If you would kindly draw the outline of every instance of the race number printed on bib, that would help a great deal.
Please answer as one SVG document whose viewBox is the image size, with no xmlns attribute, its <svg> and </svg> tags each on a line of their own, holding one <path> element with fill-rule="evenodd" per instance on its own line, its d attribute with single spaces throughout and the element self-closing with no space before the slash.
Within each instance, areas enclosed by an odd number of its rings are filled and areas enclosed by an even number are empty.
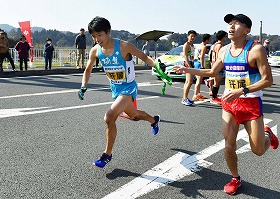
<svg viewBox="0 0 280 199">
<path fill-rule="evenodd" d="M 105 71 L 108 78 L 111 82 L 111 83 L 116 84 L 120 84 L 126 80 L 125 70 L 124 66 L 104 66 L 104 71 Z"/>
<path fill-rule="evenodd" d="M 245 86 L 249 86 L 250 84 L 249 72 L 248 71 L 242 72 L 233 72 L 227 71 L 226 74 L 225 88 L 229 90 L 233 90 L 241 88 Z"/>
</svg>

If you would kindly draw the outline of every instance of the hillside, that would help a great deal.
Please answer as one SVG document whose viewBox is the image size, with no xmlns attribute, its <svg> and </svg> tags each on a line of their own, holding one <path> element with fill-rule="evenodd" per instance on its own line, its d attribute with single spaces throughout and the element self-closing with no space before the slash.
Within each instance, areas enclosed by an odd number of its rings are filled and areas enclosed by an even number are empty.
<svg viewBox="0 0 280 199">
<path fill-rule="evenodd" d="M 0 29 L 6 31 L 4 32 L 9 32 L 13 29 L 17 29 L 16 28 L 10 25 L 6 24 L 0 24 Z"/>
<path fill-rule="evenodd" d="M 78 33 L 75 33 L 68 31 L 50 30 L 40 27 L 32 27 L 33 46 L 36 48 L 42 48 L 45 42 L 48 37 L 52 39 L 54 46 L 59 47 L 74 47 L 75 36 L 76 37 Z M 157 45 L 157 51 L 169 51 L 172 47 L 172 42 L 176 42 L 180 45 L 185 43 L 187 39 L 186 33 L 183 34 L 175 33 L 173 35 L 169 35 L 166 39 L 162 39 L 158 40 Z M 144 40 L 140 40 L 136 43 L 135 37 L 139 36 L 124 30 L 112 30 L 110 35 L 114 38 L 119 38 L 130 42 L 135 45 L 138 49 L 142 49 L 141 48 L 145 42 Z M 0 24 L 0 29 L 6 32 L 10 43 L 10 47 L 14 47 L 14 46 L 20 38 L 21 34 L 20 28 L 16 28 L 7 24 Z M 280 49 L 280 36 L 276 35 L 270 35 L 263 33 L 263 39 L 271 39 L 270 47 L 270 51 L 275 51 Z M 88 46 L 92 46 L 93 42 L 90 34 L 86 31 L 87 43 Z M 198 34 L 194 42 L 195 43 L 201 43 L 202 38 L 202 34 Z M 248 38 L 255 40 L 259 39 L 259 35 L 248 35 Z M 216 36 L 212 35 L 210 39 L 210 43 L 214 42 Z M 154 49 L 155 45 L 153 40 L 150 42 L 152 51 Z M 228 39 L 225 43 L 229 43 Z"/>
<path fill-rule="evenodd" d="M 6 31 L 4 32 L 9 32 L 13 30 L 14 28 L 14 30 L 18 28 L 17 26 L 17 28 L 7 24 L 0 24 L 0 29 Z M 44 29 L 46 28 L 38 27 L 32 27 L 32 32 L 39 31 L 39 32 L 43 30 Z"/>
</svg>

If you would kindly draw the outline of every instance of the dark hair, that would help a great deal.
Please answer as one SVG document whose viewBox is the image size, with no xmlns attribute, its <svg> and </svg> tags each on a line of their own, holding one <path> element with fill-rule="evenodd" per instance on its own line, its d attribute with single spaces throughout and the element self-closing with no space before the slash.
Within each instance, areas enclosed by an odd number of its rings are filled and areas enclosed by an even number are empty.
<svg viewBox="0 0 280 199">
<path fill-rule="evenodd" d="M 83 28 L 81 28 L 80 31 L 85 31 L 85 29 Z"/>
<path fill-rule="evenodd" d="M 209 34 L 204 34 L 202 38 L 202 41 L 205 42 L 206 40 L 210 40 L 211 35 Z"/>
<path fill-rule="evenodd" d="M 23 34 L 20 39 L 23 40 L 21 39 L 26 39 L 26 38 Z"/>
<path fill-rule="evenodd" d="M 88 25 L 88 30 L 91 35 L 93 31 L 98 32 L 99 32 L 103 31 L 107 33 L 111 30 L 111 26 L 109 21 L 106 19 L 102 17 L 100 17 L 98 16 L 93 19 L 92 19 Z"/>
<path fill-rule="evenodd" d="M 219 40 L 220 40 L 226 36 L 227 36 L 227 32 L 226 32 L 222 30 L 221 30 L 217 32 L 216 35 L 216 39 Z"/>
<path fill-rule="evenodd" d="M 46 41 L 52 41 L 52 39 L 51 38 L 47 38 Z"/>
<path fill-rule="evenodd" d="M 197 33 L 195 30 L 189 30 L 188 33 L 188 37 L 190 34 L 194 34 L 196 37 Z"/>
</svg>

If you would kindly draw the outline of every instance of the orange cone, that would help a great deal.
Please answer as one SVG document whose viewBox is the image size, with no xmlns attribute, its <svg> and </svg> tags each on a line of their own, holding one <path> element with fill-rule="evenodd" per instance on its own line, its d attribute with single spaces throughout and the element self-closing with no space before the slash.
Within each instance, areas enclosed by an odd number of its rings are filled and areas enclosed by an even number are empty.
<svg viewBox="0 0 280 199">
<path fill-rule="evenodd" d="M 137 102 L 136 98 L 135 100 L 134 98 L 133 104 L 136 110 L 137 108 L 138 110 Z M 131 118 L 124 112 L 123 111 L 122 116 L 123 116 L 127 118 Z"/>
<path fill-rule="evenodd" d="M 137 100 L 135 98 L 133 102 L 135 108 L 138 109 L 137 102 Z"/>
</svg>

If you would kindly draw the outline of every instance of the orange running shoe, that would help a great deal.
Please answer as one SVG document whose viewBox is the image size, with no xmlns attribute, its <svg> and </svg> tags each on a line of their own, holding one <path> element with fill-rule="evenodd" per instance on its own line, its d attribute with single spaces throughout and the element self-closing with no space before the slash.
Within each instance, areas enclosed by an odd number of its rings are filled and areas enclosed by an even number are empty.
<svg viewBox="0 0 280 199">
<path fill-rule="evenodd" d="M 205 99 L 203 99 L 198 95 L 197 95 L 193 97 L 192 100 L 197 101 L 203 101 Z"/>
<path fill-rule="evenodd" d="M 197 94 L 199 95 L 197 96 L 203 100 L 208 98 L 207 97 L 201 94 Z"/>
</svg>

